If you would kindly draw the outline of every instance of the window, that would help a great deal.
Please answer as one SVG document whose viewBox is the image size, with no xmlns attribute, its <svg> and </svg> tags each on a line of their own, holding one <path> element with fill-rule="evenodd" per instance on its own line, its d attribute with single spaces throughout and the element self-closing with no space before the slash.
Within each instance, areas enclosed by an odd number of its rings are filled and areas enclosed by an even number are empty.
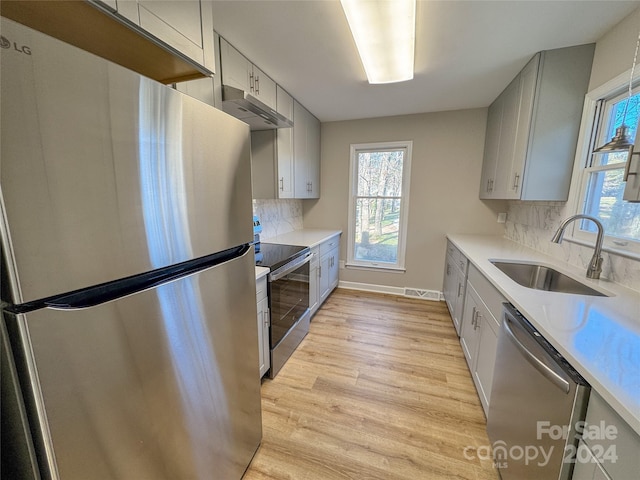
<svg viewBox="0 0 640 480">
<path fill-rule="evenodd" d="M 409 190 L 410 166 L 412 142 L 389 142 L 385 143 L 351 145 L 351 189 L 349 210 L 348 255 L 347 265 L 376 268 L 404 270 L 404 261 Z"/>
<path fill-rule="evenodd" d="M 607 236 L 613 243 L 614 247 L 624 247 L 640 241 L 640 204 L 623 201 L 622 196 L 624 189 L 623 175 L 628 156 L 627 152 L 608 153 L 591 153 L 585 169 L 582 212 L 597 218 L 602 222 Z M 616 128 L 620 126 L 624 120 L 625 124 L 631 127 L 631 137 L 635 137 L 640 108 L 640 89 L 636 89 L 630 99 L 627 92 L 601 100 L 597 103 L 593 137 L 596 146 L 606 143 L 613 137 Z M 578 239 L 596 231 L 596 227 L 592 222 L 582 221 L 574 234 Z M 627 101 L 628 105 L 625 119 L 623 117 Z"/>
</svg>

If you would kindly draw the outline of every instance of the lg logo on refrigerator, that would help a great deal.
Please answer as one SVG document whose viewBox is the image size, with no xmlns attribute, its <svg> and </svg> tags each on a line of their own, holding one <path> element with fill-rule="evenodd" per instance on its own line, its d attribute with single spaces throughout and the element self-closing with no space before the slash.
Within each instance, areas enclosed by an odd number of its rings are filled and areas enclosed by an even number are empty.
<svg viewBox="0 0 640 480">
<path fill-rule="evenodd" d="M 16 51 L 27 55 L 31 55 L 31 50 L 28 46 L 24 45 L 20 46 L 17 43 L 9 41 L 6 37 L 0 35 L 0 47 L 3 49 L 8 49 L 12 48 Z"/>
</svg>

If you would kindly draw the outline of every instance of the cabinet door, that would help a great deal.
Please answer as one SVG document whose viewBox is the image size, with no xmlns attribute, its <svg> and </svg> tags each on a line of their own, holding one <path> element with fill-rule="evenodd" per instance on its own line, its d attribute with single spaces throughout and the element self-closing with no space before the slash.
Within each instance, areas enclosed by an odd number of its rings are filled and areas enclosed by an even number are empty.
<svg viewBox="0 0 640 480">
<path fill-rule="evenodd" d="M 468 365 L 471 372 L 475 372 L 475 365 L 478 346 L 480 338 L 478 328 L 477 319 L 480 312 L 479 308 L 482 303 L 477 294 L 471 285 L 467 284 L 465 299 L 465 306 L 463 319 L 461 327 L 461 331 L 460 342 Z"/>
<path fill-rule="evenodd" d="M 277 130 L 277 186 L 278 198 L 293 198 L 294 194 L 293 183 L 293 167 L 293 128 L 281 128 Z M 276 107 L 277 112 L 290 119 L 294 118 L 293 98 L 278 85 L 276 88 Z"/>
<path fill-rule="evenodd" d="M 502 120 L 504 102 L 502 98 L 498 97 L 491 105 L 488 110 L 484 155 L 483 161 L 480 190 L 480 199 L 487 199 L 492 198 L 492 194 L 495 182 L 496 167 L 499 153 L 500 135 L 500 128 Z"/>
<path fill-rule="evenodd" d="M 540 54 L 536 54 L 519 74 L 520 89 L 519 87 L 519 100 L 517 126 L 515 137 L 514 151 L 510 171 L 510 183 L 508 187 L 506 198 L 513 199 L 519 199 L 521 194 L 523 179 L 531 129 L 538 72 L 538 68 L 540 60 Z"/>
<path fill-rule="evenodd" d="M 308 112 L 300 103 L 294 100 L 294 106 L 293 149 L 294 167 L 294 198 L 308 198 L 309 194 L 309 185 L 307 169 L 307 136 Z"/>
<path fill-rule="evenodd" d="M 480 304 L 476 322 L 478 326 L 479 334 L 477 356 L 476 364 L 474 374 L 474 378 L 478 392 L 485 414 L 487 414 L 490 402 L 490 396 L 497 349 L 498 328 L 492 315 Z"/>
<path fill-rule="evenodd" d="M 329 292 L 336 288 L 339 282 L 339 249 L 335 247 L 330 254 L 329 269 Z"/>
<path fill-rule="evenodd" d="M 310 269 L 309 301 L 310 309 L 312 315 L 318 310 L 319 306 L 319 266 L 311 266 Z"/>
<path fill-rule="evenodd" d="M 253 82 L 252 65 L 247 59 L 224 39 L 220 38 L 221 71 L 223 84 L 235 87 L 249 93 L 253 93 Z"/>
<path fill-rule="evenodd" d="M 443 292 L 446 304 L 452 318 L 453 319 L 454 306 L 456 297 L 456 288 L 457 276 L 455 271 L 454 260 L 450 255 L 446 255 L 445 268 L 443 283 Z"/>
<path fill-rule="evenodd" d="M 265 298 L 258 303 L 257 307 L 258 317 L 257 315 L 258 327 L 258 346 L 259 350 L 260 372 L 261 377 L 270 369 L 269 334 L 269 327 L 270 323 L 268 303 L 268 298 Z"/>
<path fill-rule="evenodd" d="M 307 134 L 307 174 L 310 185 L 308 198 L 320 198 L 320 157 L 321 153 L 320 138 L 320 122 L 316 117 L 309 113 L 308 115 Z"/>
<path fill-rule="evenodd" d="M 320 295 L 320 303 L 324 302 L 328 296 L 330 292 L 330 286 L 331 254 L 330 252 L 323 255 L 320 259 L 319 287 Z"/>
<path fill-rule="evenodd" d="M 183 0 L 179 2 L 156 0 L 138 0 L 140 27 L 186 56 L 213 70 L 213 49 L 209 52 L 211 57 L 210 61 L 205 62 L 203 33 L 211 35 L 211 48 L 213 44 L 213 28 L 209 31 L 203 31 L 201 11 L 201 2 L 197 0 Z"/>
<path fill-rule="evenodd" d="M 273 109 L 277 111 L 277 92 L 276 83 L 261 70 L 257 66 L 253 65 L 253 71 L 254 93 L 258 99 Z"/>
<path fill-rule="evenodd" d="M 460 334 L 465 296 L 466 278 L 464 273 L 456 267 L 454 269 L 455 274 L 454 277 L 454 290 L 455 297 L 453 305 L 453 310 L 452 317 L 457 334 Z"/>
<path fill-rule="evenodd" d="M 517 129 L 520 93 L 520 81 L 518 75 L 509 85 L 501 95 L 503 98 L 503 112 L 500 130 L 500 136 L 498 158 L 496 167 L 495 184 L 492 193 L 492 198 L 507 198 L 512 186 L 512 176 L 511 171 L 515 147 L 515 136 Z"/>
</svg>

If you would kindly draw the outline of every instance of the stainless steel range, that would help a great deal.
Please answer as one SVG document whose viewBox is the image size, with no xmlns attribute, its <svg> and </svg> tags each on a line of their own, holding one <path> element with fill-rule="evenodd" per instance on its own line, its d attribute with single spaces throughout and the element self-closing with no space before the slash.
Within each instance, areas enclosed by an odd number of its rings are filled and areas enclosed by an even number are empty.
<svg viewBox="0 0 640 480">
<path fill-rule="evenodd" d="M 270 339 L 270 355 L 271 359 L 270 378 L 274 378 L 309 331 L 310 314 L 309 305 L 309 263 L 311 259 L 311 253 L 309 247 L 265 243 L 261 241 L 259 252 L 256 256 L 256 265 L 271 268 L 268 277 L 268 293 L 271 316 Z"/>
</svg>

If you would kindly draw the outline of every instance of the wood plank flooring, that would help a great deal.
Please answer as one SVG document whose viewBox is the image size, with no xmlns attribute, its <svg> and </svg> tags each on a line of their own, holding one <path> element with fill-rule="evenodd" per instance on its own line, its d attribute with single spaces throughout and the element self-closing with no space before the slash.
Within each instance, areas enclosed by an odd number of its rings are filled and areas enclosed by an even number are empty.
<svg viewBox="0 0 640 480">
<path fill-rule="evenodd" d="M 444 302 L 434 302 L 341 289 L 337 288 L 313 318 L 310 332 L 274 380 L 265 380 L 262 385 L 263 435 L 262 444 L 245 475 L 243 480 L 344 480 L 499 479 L 492 462 L 475 459 L 475 449 L 489 444 L 485 428 L 485 418 L 453 326 Z"/>
</svg>

